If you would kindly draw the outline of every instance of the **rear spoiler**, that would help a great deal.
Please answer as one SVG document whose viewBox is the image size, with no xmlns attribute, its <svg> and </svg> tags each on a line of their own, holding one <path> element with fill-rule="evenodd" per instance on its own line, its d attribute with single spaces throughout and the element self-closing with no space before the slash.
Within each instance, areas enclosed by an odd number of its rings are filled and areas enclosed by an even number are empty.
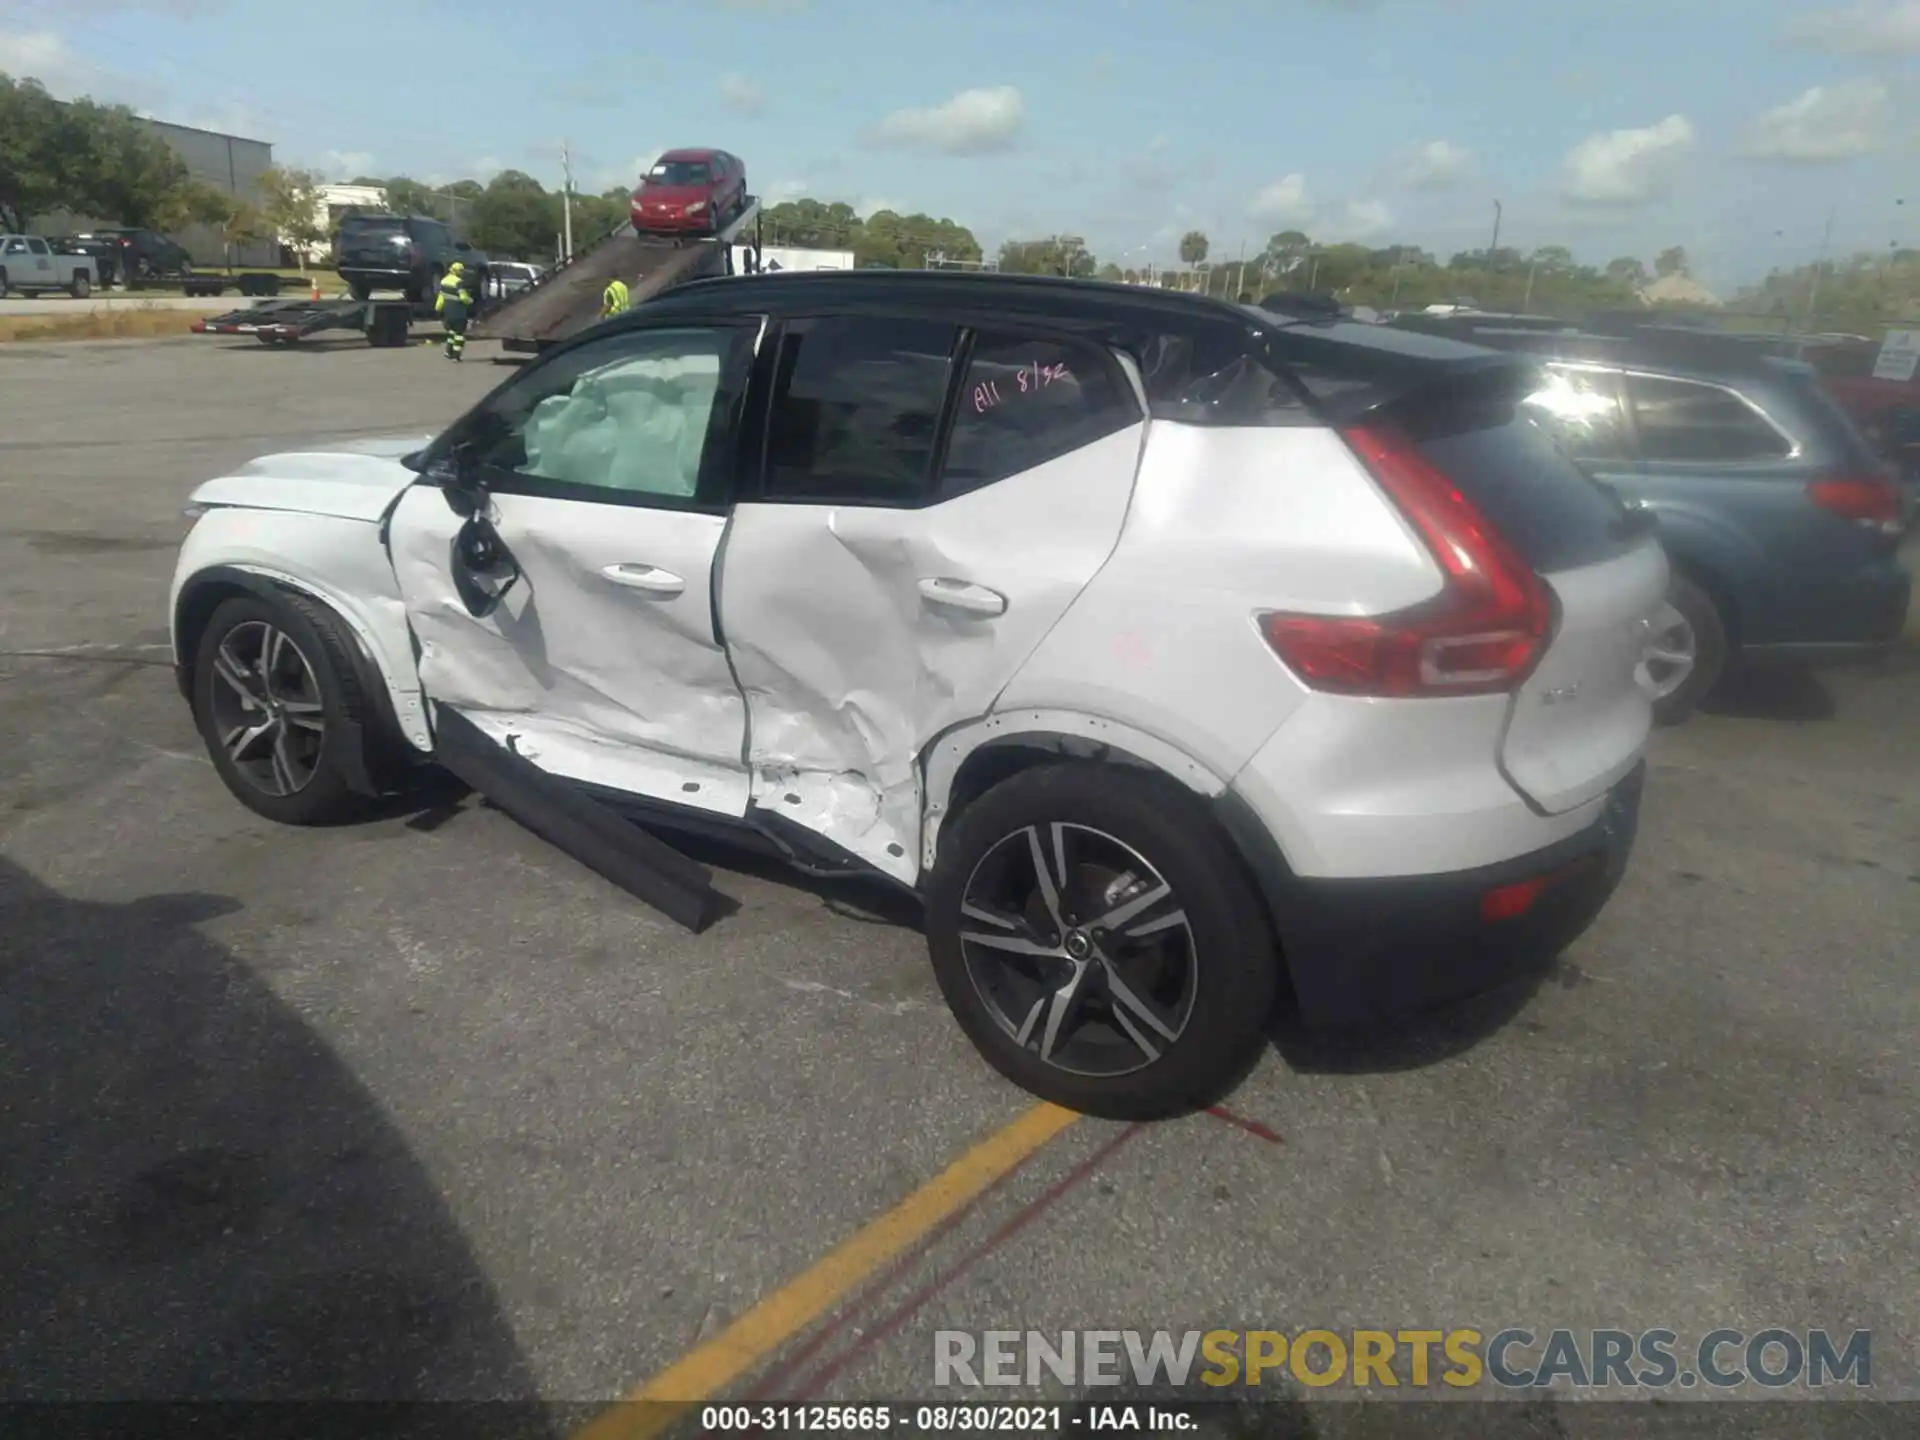
<svg viewBox="0 0 1920 1440">
<path fill-rule="evenodd" d="M 1344 427 L 1366 418 L 1431 416 L 1442 410 L 1514 405 L 1541 384 L 1542 358 L 1522 352 L 1494 350 L 1386 327 L 1354 324 L 1320 328 L 1276 330 L 1269 338 L 1269 363 L 1303 392 L 1306 405 L 1321 422 Z"/>
</svg>

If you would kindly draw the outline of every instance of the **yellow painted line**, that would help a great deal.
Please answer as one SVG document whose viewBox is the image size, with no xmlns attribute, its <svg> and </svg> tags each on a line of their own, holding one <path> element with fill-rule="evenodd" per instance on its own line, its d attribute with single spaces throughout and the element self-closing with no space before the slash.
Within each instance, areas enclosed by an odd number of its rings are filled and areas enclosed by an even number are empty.
<svg viewBox="0 0 1920 1440">
<path fill-rule="evenodd" d="M 939 1174 L 778 1290 L 763 1299 L 716 1336 L 687 1353 L 575 1434 L 574 1440 L 649 1440 L 755 1368 L 757 1364 L 832 1308 L 854 1288 L 1079 1119 L 1077 1113 L 1043 1102 L 970 1149 Z"/>
</svg>

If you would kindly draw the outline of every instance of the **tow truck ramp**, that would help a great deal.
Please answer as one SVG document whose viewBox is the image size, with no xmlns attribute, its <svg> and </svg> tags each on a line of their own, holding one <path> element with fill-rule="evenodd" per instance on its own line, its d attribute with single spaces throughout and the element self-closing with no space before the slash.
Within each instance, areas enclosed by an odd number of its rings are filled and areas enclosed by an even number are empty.
<svg viewBox="0 0 1920 1440">
<path fill-rule="evenodd" d="M 757 249 L 759 243 L 760 201 L 750 196 L 740 213 L 714 234 L 681 238 L 637 233 L 625 224 L 476 321 L 470 332 L 471 338 L 496 340 L 508 352 L 531 353 L 552 346 L 599 320 L 604 291 L 611 279 L 625 280 L 635 304 L 687 280 L 732 273 L 733 247 L 746 235 Z"/>
</svg>

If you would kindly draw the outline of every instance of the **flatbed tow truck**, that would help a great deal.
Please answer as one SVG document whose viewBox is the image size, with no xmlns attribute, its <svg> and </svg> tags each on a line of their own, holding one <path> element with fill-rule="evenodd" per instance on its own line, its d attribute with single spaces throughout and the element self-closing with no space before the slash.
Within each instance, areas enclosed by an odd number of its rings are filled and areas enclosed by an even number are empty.
<svg viewBox="0 0 1920 1440">
<path fill-rule="evenodd" d="M 598 322 L 606 284 L 617 277 L 627 283 L 634 305 L 687 280 L 734 273 L 736 245 L 747 244 L 750 260 L 761 251 L 761 207 L 758 198 L 748 197 L 737 214 L 711 234 L 678 237 L 638 234 L 626 223 L 541 278 L 538 282 L 478 317 L 469 332 L 471 338 L 496 340 L 507 353 L 535 354 Z"/>
<path fill-rule="evenodd" d="M 386 348 L 407 345 L 412 320 L 432 317 L 431 305 L 420 306 L 404 299 L 318 299 L 304 298 L 264 300 L 238 310 L 196 321 L 191 328 L 195 334 L 252 335 L 268 347 L 295 343 L 326 331 L 361 330 L 371 346 Z"/>
</svg>

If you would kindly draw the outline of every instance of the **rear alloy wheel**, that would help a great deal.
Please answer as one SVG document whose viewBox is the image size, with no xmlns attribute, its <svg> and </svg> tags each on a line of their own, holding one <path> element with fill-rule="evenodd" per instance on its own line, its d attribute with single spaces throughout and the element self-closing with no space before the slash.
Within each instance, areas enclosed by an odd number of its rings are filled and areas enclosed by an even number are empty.
<svg viewBox="0 0 1920 1440">
<path fill-rule="evenodd" d="M 194 674 L 195 713 L 209 754 L 231 793 L 251 810 L 277 822 L 300 825 L 324 824 L 349 817 L 361 807 L 361 797 L 352 792 L 338 746 L 354 742 L 344 731 L 363 713 L 358 687 L 338 636 L 324 610 L 291 596 L 284 605 L 248 595 L 223 602 L 210 620 L 199 647 Z"/>
<path fill-rule="evenodd" d="M 1724 624 L 1710 595 L 1681 574 L 1671 576 L 1667 601 L 1654 618 L 1640 664 L 1641 679 L 1653 699 L 1654 720 L 1661 725 L 1675 725 L 1689 718 L 1720 678 L 1727 662 L 1728 646 Z"/>
<path fill-rule="evenodd" d="M 91 291 L 91 280 L 89 275 L 84 272 L 79 272 L 74 275 L 70 283 L 70 295 L 76 299 L 86 299 L 90 297 Z"/>
<path fill-rule="evenodd" d="M 1277 959 L 1257 897 L 1202 807 L 1169 782 L 1103 766 L 1057 765 L 1021 772 L 966 808 L 943 839 L 928 902 L 929 943 L 939 983 L 961 1026 L 995 1068 L 1037 1096 L 1087 1113 L 1121 1119 L 1159 1118 L 1207 1104 L 1240 1078 L 1260 1049 L 1279 985 Z"/>
</svg>

